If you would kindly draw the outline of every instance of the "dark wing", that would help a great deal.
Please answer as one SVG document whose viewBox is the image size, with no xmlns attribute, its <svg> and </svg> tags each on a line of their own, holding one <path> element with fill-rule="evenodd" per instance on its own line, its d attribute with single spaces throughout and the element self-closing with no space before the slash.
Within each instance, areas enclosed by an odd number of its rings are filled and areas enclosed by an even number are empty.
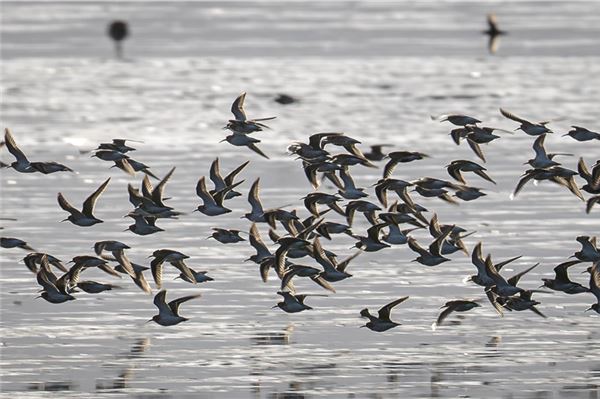
<svg viewBox="0 0 600 399">
<path fill-rule="evenodd" d="M 248 145 L 247 143 L 247 147 L 263 157 L 267 159 L 271 159 L 268 156 L 253 143 L 249 143 Z"/>
<path fill-rule="evenodd" d="M 165 176 L 160 182 L 152 191 L 151 198 L 155 203 L 156 204 L 160 206 L 165 206 L 162 201 L 163 197 L 164 187 L 172 175 L 176 168 L 177 167 L 173 167 Z"/>
<path fill-rule="evenodd" d="M 486 162 L 485 156 L 479 144 L 472 140 L 467 136 L 467 142 L 470 147 L 477 156 L 484 162 Z"/>
<path fill-rule="evenodd" d="M 570 261 L 564 262 L 558 265 L 554 268 L 554 271 L 556 275 L 556 279 L 563 282 L 569 282 L 570 280 L 568 276 L 568 268 L 576 264 L 578 264 L 582 262 L 578 260 L 573 260 L 575 261 Z"/>
<path fill-rule="evenodd" d="M 364 251 L 358 251 L 346 258 L 342 261 L 336 265 L 337 270 L 341 272 L 344 272 L 350 262 L 362 253 Z"/>
<path fill-rule="evenodd" d="M 10 153 L 16 158 L 17 162 L 22 163 L 29 163 L 28 159 L 22 151 L 18 148 L 9 128 L 5 128 L 5 140 L 6 146 Z"/>
<path fill-rule="evenodd" d="M 245 121 L 247 118 L 243 106 L 244 108 L 244 104 L 246 93 L 247 92 L 242 92 L 236 99 L 232 104 L 231 111 L 237 121 Z"/>
<path fill-rule="evenodd" d="M 260 214 L 264 212 L 263 207 L 260 201 L 259 194 L 259 186 L 260 178 L 257 178 L 253 184 L 248 194 L 248 201 L 252 208 L 252 212 Z"/>
<path fill-rule="evenodd" d="M 512 113 L 500 108 L 500 113 L 507 118 L 520 123 L 525 124 L 530 124 L 530 122 L 519 117 Z"/>
<path fill-rule="evenodd" d="M 383 177 L 384 179 L 390 177 L 398 162 L 393 159 L 390 158 L 390 159 L 386 164 L 384 167 Z"/>
<path fill-rule="evenodd" d="M 521 277 L 539 265 L 539 263 L 536 263 L 536 264 L 529 268 L 515 275 L 508 279 L 508 284 L 509 284 L 516 287 Z"/>
<path fill-rule="evenodd" d="M 189 300 L 197 298 L 201 296 L 201 294 L 195 294 L 197 295 L 192 295 L 178 298 L 172 301 L 168 304 L 169 307 L 175 315 L 179 315 L 178 312 L 179 306 L 183 303 L 189 301 Z"/>
<path fill-rule="evenodd" d="M 102 185 L 87 198 L 83 204 L 82 214 L 83 214 L 89 217 L 93 217 L 93 213 L 96 201 L 102 193 L 106 190 L 107 186 L 111 179 L 110 176 Z"/>
<path fill-rule="evenodd" d="M 205 205 L 211 204 L 210 205 L 216 206 L 216 203 L 213 197 L 208 191 L 205 184 L 205 177 L 203 177 L 199 179 L 199 180 L 196 187 L 196 192 L 198 196 L 202 199 Z"/>
<path fill-rule="evenodd" d="M 173 313 L 170 307 L 170 306 L 167 305 L 166 300 L 166 295 L 167 291 L 166 290 L 162 290 L 156 294 L 153 301 L 154 305 L 159 309 L 159 313 L 161 314 L 170 315 Z"/>
<path fill-rule="evenodd" d="M 246 161 L 239 166 L 227 175 L 224 179 L 225 185 L 228 186 L 232 185 L 235 178 L 249 163 L 251 161 Z"/>
<path fill-rule="evenodd" d="M 591 268 L 590 275 L 590 281 L 589 283 L 590 287 L 589 286 L 591 292 L 597 299 L 600 304 L 600 263 L 596 262 Z"/>
<path fill-rule="evenodd" d="M 72 206 L 64 197 L 61 192 L 57 194 L 58 202 L 61 208 L 66 211 L 75 216 L 81 215 L 81 212 L 77 209 Z"/>
<path fill-rule="evenodd" d="M 600 202 L 600 195 L 592 197 L 590 197 L 587 202 L 586 207 L 586 213 L 590 213 L 593 207 L 596 203 Z"/>
<path fill-rule="evenodd" d="M 447 305 L 447 306 L 439 315 L 435 323 L 435 325 L 441 325 L 443 321 L 448 315 L 454 311 L 454 307 L 452 303 L 451 302 L 445 305 Z"/>
<path fill-rule="evenodd" d="M 378 315 L 379 319 L 384 320 L 390 321 L 390 316 L 392 308 L 403 302 L 409 298 L 410 297 L 406 296 L 393 301 L 384 306 L 380 309 L 379 308 Z"/>
</svg>

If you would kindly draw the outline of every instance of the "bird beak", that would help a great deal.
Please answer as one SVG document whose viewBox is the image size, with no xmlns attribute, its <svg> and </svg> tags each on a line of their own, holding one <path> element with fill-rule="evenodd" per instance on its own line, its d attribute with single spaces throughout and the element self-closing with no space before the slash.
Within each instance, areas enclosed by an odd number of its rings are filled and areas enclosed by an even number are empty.
<svg viewBox="0 0 600 399">
<path fill-rule="evenodd" d="M 153 319 L 151 319 L 147 321 L 143 324 L 145 324 L 149 323 L 153 321 Z"/>
<path fill-rule="evenodd" d="M 564 134 L 560 137 L 564 137 L 569 135 L 568 132 L 567 134 Z"/>
<path fill-rule="evenodd" d="M 521 129 L 520 127 L 519 127 L 514 130 L 515 131 L 517 131 Z"/>
<path fill-rule="evenodd" d="M 224 139 L 219 142 L 223 142 L 227 140 L 225 139 Z"/>
<path fill-rule="evenodd" d="M 59 222 L 62 222 L 69 221 L 67 220 L 69 219 L 64 219 Z"/>
<path fill-rule="evenodd" d="M 272 307 L 270 308 L 272 309 L 279 307 L 276 305 Z"/>
<path fill-rule="evenodd" d="M 587 309 L 584 311 L 586 312 L 594 309 L 591 307 Z"/>
</svg>

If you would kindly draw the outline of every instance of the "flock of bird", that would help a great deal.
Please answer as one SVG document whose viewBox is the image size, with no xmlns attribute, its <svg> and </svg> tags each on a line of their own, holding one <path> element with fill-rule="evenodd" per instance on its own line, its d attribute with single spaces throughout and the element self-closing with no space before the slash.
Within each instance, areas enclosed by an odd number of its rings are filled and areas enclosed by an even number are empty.
<svg viewBox="0 0 600 399">
<path fill-rule="evenodd" d="M 544 278 L 540 289 L 529 290 L 519 287 L 520 278 L 540 264 L 535 264 L 510 277 L 500 274 L 504 266 L 520 258 L 516 257 L 499 262 L 494 261 L 491 254 L 484 255 L 481 241 L 469 252 L 462 239 L 473 234 L 455 224 L 442 224 L 435 213 L 426 215 L 429 211 L 417 203 L 420 197 L 436 198 L 452 204 L 476 200 L 485 194 L 481 189 L 467 185 L 468 172 L 490 183 L 495 184 L 485 167 L 471 160 L 457 159 L 446 166 L 448 174 L 454 181 L 425 177 L 410 181 L 394 178 L 394 172 L 399 164 L 427 159 L 427 154 L 411 151 L 384 152 L 385 144 L 375 145 L 365 154 L 359 148 L 359 141 L 343 133 L 332 132 L 312 134 L 306 142 L 293 142 L 287 150 L 300 161 L 312 191 L 302 198 L 309 217 L 301 218 L 297 210 L 284 207 L 264 209 L 260 197 L 260 178 L 253 182 L 247 194 L 251 210 L 242 216 L 249 221 L 248 240 L 256 252 L 245 261 L 256 262 L 263 282 L 274 273 L 281 282 L 278 293 L 283 299 L 274 306 L 290 314 L 312 309 L 305 301 L 308 295 L 297 293 L 295 282 L 309 279 L 322 289 L 335 294 L 335 283 L 353 276 L 348 271 L 349 264 L 363 252 L 374 252 L 405 245 L 416 254 L 414 261 L 428 267 L 435 267 L 450 260 L 447 255 L 460 252 L 469 255 L 477 273 L 467 278 L 469 282 L 481 286 L 486 299 L 500 315 L 507 311 L 529 310 L 544 318 L 534 294 L 559 291 L 565 294 L 587 294 L 596 297 L 588 309 L 600 313 L 600 252 L 595 237 L 577 236 L 582 249 L 554 268 L 555 278 Z M 43 300 L 58 304 L 73 300 L 79 290 L 93 294 L 113 289 L 116 285 L 81 279 L 87 269 L 99 269 L 112 276 L 128 275 L 143 292 L 153 293 L 145 274 L 149 268 L 155 287 L 160 290 L 153 298 L 159 313 L 149 320 L 164 326 L 175 325 L 188 319 L 179 313 L 180 305 L 201 295 L 197 294 L 181 297 L 167 302 L 167 291 L 162 288 L 163 268 L 169 265 L 175 267 L 184 283 L 197 284 L 213 280 L 205 271 L 196 271 L 186 264 L 188 255 L 173 249 L 159 249 L 152 252 L 150 267 L 131 262 L 127 255 L 128 245 L 113 239 L 94 243 L 94 255 L 80 255 L 72 258 L 73 265 L 68 268 L 57 258 L 47 253 L 37 252 L 22 239 L 3 237 L 0 244 L 4 248 L 20 248 L 29 252 L 23 263 L 36 275 Z M 115 139 L 110 143 L 101 143 L 92 155 L 131 175 L 142 172 L 143 178 L 139 189 L 128 183 L 129 200 L 134 208 L 126 215 L 135 221 L 128 228 L 132 233 L 143 236 L 164 231 L 156 225 L 159 219 L 172 219 L 184 215 L 168 205 L 165 189 L 176 169 L 172 168 L 162 179 L 158 179 L 148 166 L 131 158 L 133 140 Z M 581 200 L 586 201 L 582 191 L 591 195 L 587 200 L 587 214 L 600 199 L 600 159 L 591 165 L 580 157 L 577 172 L 564 167 L 554 158 L 571 154 L 547 152 L 544 145 L 546 135 L 552 133 L 547 122 L 531 122 L 501 108 L 502 116 L 520 124 L 517 129 L 536 138 L 533 147 L 535 154 L 513 192 L 514 197 L 532 180 L 548 180 L 566 189 Z M 218 157 L 210 167 L 209 178 L 214 187 L 210 188 L 205 177 L 199 178 L 195 191 L 201 202 L 196 211 L 210 217 L 231 213 L 226 201 L 244 194 L 236 190 L 246 181 L 237 179 L 249 162 L 244 162 L 223 177 Z M 431 118 L 454 125 L 449 135 L 458 146 L 465 141 L 482 162 L 486 160 L 481 146 L 499 138 L 495 133 L 507 131 L 483 126 L 481 120 L 465 115 L 444 115 Z M 246 147 L 265 158 L 269 157 L 257 146 L 261 141 L 252 135 L 270 127 L 263 123 L 275 117 L 249 119 L 244 109 L 246 93 L 242 93 L 232 104 L 233 117 L 224 128 L 232 132 L 223 139 L 234 146 Z M 69 215 L 64 220 L 84 228 L 104 222 L 94 214 L 95 205 L 111 181 L 109 177 L 77 208 L 60 191 L 57 196 L 58 205 Z M 5 145 L 16 161 L 1 166 L 22 173 L 38 173 L 73 172 L 70 168 L 56 162 L 31 162 L 17 144 L 8 127 L 5 131 Z M 400 325 L 391 319 L 392 309 L 410 298 L 405 296 L 394 300 L 379 309 L 376 317 L 365 307 L 359 315 L 369 320 L 364 326 L 379 333 Z M 377 202 L 368 200 L 370 196 L 363 187 L 357 187 L 351 175 L 351 167 L 376 168 L 379 161 L 385 161 L 381 178 L 373 184 Z M 449 300 L 431 327 L 436 328 L 453 312 L 465 312 L 484 305 L 484 300 Z M 323 244 L 338 235 L 344 235 L 353 238 L 356 251 L 341 260 Z M 246 241 L 242 231 L 215 227 L 209 237 L 225 245 Z M 600 134 L 577 125 L 565 135 L 581 142 L 600 142 Z M 568 269 L 581 263 L 590 276 L 588 286 L 569 280 Z M 354 219 L 357 213 L 364 215 L 370 226 L 363 236 L 355 232 Z M 419 242 L 410 233 L 418 229 L 427 229 L 432 238 L 428 243 Z M 267 225 L 272 248 L 264 242 L 258 227 L 261 223 Z M 325 178 L 335 187 L 336 192 L 319 191 Z M 343 223 L 325 219 L 329 211 L 340 215 Z M 309 259 L 308 264 L 297 263 L 299 258 Z M 160 181 L 153 186 L 151 178 Z M 276 231 L 280 225 L 285 233 Z"/>
</svg>

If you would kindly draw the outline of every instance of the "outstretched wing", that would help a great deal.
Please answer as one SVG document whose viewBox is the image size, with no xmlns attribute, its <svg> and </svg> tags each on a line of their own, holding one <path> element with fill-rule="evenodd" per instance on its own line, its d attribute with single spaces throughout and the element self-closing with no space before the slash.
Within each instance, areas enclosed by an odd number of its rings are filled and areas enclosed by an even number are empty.
<svg viewBox="0 0 600 399">
<path fill-rule="evenodd" d="M 106 190 L 107 186 L 111 179 L 110 176 L 103 184 L 86 199 L 83 205 L 82 213 L 86 216 L 93 217 L 93 213 L 96 201 L 102 193 Z"/>
<path fill-rule="evenodd" d="M 236 99 L 232 104 L 231 111 L 237 121 L 246 121 L 247 118 L 243 106 L 244 108 L 244 104 L 246 93 L 247 92 L 242 92 Z"/>
<path fill-rule="evenodd" d="M 379 319 L 386 320 L 390 321 L 390 316 L 392 308 L 403 302 L 409 298 L 410 297 L 406 296 L 401 298 L 400 298 L 389 303 L 381 308 L 378 313 Z"/>
</svg>

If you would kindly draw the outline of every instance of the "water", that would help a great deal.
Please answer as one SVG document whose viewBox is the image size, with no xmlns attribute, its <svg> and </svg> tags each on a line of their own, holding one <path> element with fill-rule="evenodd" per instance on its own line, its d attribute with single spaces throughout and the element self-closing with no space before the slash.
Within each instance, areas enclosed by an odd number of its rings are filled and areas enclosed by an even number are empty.
<svg viewBox="0 0 600 399">
<path fill-rule="evenodd" d="M 22 238 L 35 248 L 67 261 L 76 255 L 91 254 L 93 242 L 112 238 L 130 244 L 129 258 L 143 265 L 154 249 L 172 248 L 190 255 L 189 266 L 206 271 L 216 280 L 196 286 L 172 280 L 179 273 L 166 266 L 164 279 L 169 299 L 200 292 L 203 296 L 180 307 L 188 322 L 169 328 L 144 323 L 157 313 L 151 299 L 124 278 L 122 282 L 96 271 L 85 271 L 84 278 L 122 285 L 122 289 L 97 295 L 77 294 L 77 300 L 57 306 L 38 299 L 36 279 L 19 260 L 27 253 L 16 249 L 2 250 L 1 331 L 2 397 L 226 397 L 418 397 L 597 398 L 600 372 L 598 315 L 583 311 L 594 301 L 591 295 L 536 294 L 547 320 L 528 312 L 513 312 L 500 319 L 489 305 L 452 317 L 434 332 L 430 327 L 446 300 L 485 297 L 480 287 L 462 282 L 476 270 L 465 254 L 453 254 L 450 261 L 432 269 L 410 261 L 416 256 L 405 246 L 360 255 L 347 269 L 354 277 L 335 284 L 338 293 L 306 298 L 314 310 L 290 315 L 272 307 L 279 301 L 277 279 L 272 275 L 267 285 L 260 280 L 257 265 L 242 261 L 254 253 L 247 243 L 225 246 L 207 238 L 211 227 L 249 229 L 240 216 L 250 209 L 244 196 L 253 180 L 261 176 L 261 197 L 266 207 L 288 205 L 308 217 L 300 198 L 311 190 L 298 161 L 285 154 L 286 145 L 319 131 L 343 131 L 367 144 L 386 142 L 395 150 L 410 149 L 431 153 L 430 159 L 399 166 L 393 176 L 407 180 L 425 176 L 448 178 L 443 166 L 455 159 L 476 159 L 465 144 L 456 147 L 447 135 L 451 126 L 431 121 L 429 116 L 455 111 L 473 115 L 491 125 L 513 130 L 515 125 L 498 114 L 500 106 L 532 120 L 554 119 L 555 134 L 545 140 L 548 151 L 574 153 L 559 160 L 574 170 L 580 155 L 590 164 L 600 157 L 600 146 L 560 137 L 573 124 L 599 131 L 597 119 L 600 90 L 598 42 L 592 28 L 570 28 L 577 17 L 582 26 L 597 26 L 596 2 L 557 3 L 515 2 L 501 9 L 468 2 L 405 4 L 326 3 L 319 5 L 268 3 L 154 3 L 147 5 L 107 3 L 3 3 L 3 125 L 11 127 L 18 143 L 32 160 L 54 160 L 71 166 L 78 174 L 28 175 L 2 169 L 1 216 L 18 218 L 17 222 L 3 221 L 3 235 Z M 496 186 L 467 174 L 467 181 L 489 195 L 456 207 L 431 198 L 419 201 L 446 222 L 478 232 L 464 240 L 470 251 L 479 240 L 496 261 L 523 255 L 502 273 L 509 276 L 540 261 L 540 265 L 521 280 L 524 288 L 537 288 L 556 266 L 578 250 L 576 235 L 599 235 L 599 212 L 585 215 L 584 204 L 566 190 L 547 183 L 527 185 L 513 202 L 508 199 L 532 154 L 532 138 L 518 132 L 484 146 L 488 170 Z M 139 139 L 132 157 L 149 165 L 159 177 L 178 166 L 165 191 L 175 209 L 187 213 L 178 220 L 158 221 L 166 231 L 142 238 L 127 231 L 127 182 L 139 187 L 141 176 L 132 178 L 81 151 L 115 137 Z M 200 203 L 194 186 L 218 154 L 224 172 L 249 159 L 251 164 L 241 175 L 243 196 L 227 202 L 233 213 L 213 218 L 190 212 Z M 242 91 L 247 91 L 246 110 L 251 117 L 278 115 L 270 130 L 256 134 L 271 161 L 221 142 L 231 102 Z M 59 222 L 65 215 L 54 199 L 60 190 L 76 207 L 110 175 L 113 180 L 97 204 L 96 215 L 106 222 L 87 229 Z M 394 298 L 411 296 L 391 314 L 402 326 L 379 334 L 361 328 L 360 309 L 376 310 Z M 134 35 L 125 44 L 125 61 L 112 60 L 110 44 L 101 37 L 106 21 L 117 16 L 130 19 Z M 496 57 L 485 54 L 485 39 L 479 36 L 481 15 L 495 8 L 509 31 Z M 375 199 L 371 186 L 381 175 L 381 169 L 353 167 L 354 180 Z M 353 253 L 351 238 L 339 237 L 322 245 L 344 257 Z M 301 102 L 283 107 L 271 100 L 280 92 L 298 97 Z M 324 294 L 313 282 L 296 279 L 299 293 Z M 588 284 L 581 264 L 571 269 L 572 279 Z M 369 224 L 357 214 L 353 230 L 362 235 Z M 426 246 L 427 232 L 415 231 L 414 236 Z M 557 29 L 528 19 L 538 15 Z M 158 25 L 166 26 L 166 35 L 157 35 Z M 342 221 L 339 216 L 328 214 L 328 220 Z M 259 226 L 267 244 L 267 228 Z M 1 159 L 12 160 L 5 150 Z"/>
</svg>

